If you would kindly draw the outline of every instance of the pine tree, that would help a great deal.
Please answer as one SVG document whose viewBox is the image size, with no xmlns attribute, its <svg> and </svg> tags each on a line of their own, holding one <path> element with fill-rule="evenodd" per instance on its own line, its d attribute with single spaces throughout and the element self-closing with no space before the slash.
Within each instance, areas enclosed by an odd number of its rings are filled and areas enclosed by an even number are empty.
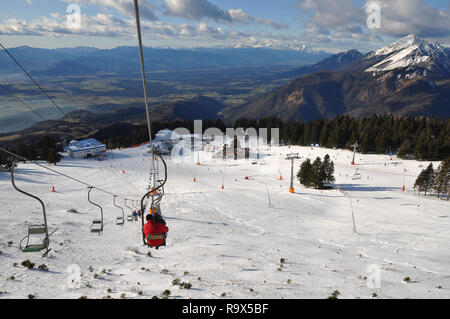
<svg viewBox="0 0 450 319">
<path fill-rule="evenodd" d="M 449 157 L 442 162 L 438 168 L 435 173 L 435 181 L 434 188 L 439 197 L 440 194 L 442 194 L 442 197 L 447 196 L 447 200 L 449 200 L 450 190 L 450 157 Z"/>
<path fill-rule="evenodd" d="M 325 183 L 330 184 L 335 182 L 334 172 L 335 170 L 333 161 L 330 160 L 330 156 L 327 154 L 324 158 L 323 165 L 323 169 L 325 173 Z"/>
<path fill-rule="evenodd" d="M 420 192 L 424 192 L 424 193 L 426 197 L 427 191 L 428 192 L 433 189 L 434 179 L 435 179 L 435 175 L 432 162 L 430 164 L 425 171 L 424 169 L 419 175 L 415 182 L 414 187 L 415 189 L 418 188 L 419 194 L 420 196 Z"/>
<path fill-rule="evenodd" d="M 311 187 L 313 184 L 313 179 L 314 179 L 312 167 L 311 163 L 309 159 L 308 159 L 302 163 L 300 169 L 297 174 L 297 178 L 299 179 L 300 183 L 306 187 Z"/>
<path fill-rule="evenodd" d="M 58 163 L 60 161 L 61 157 L 58 153 L 55 148 L 50 148 L 52 149 L 49 149 L 46 160 L 48 163 L 56 165 L 56 163 Z"/>
<path fill-rule="evenodd" d="M 313 179 L 313 184 L 314 188 L 319 189 L 323 189 L 326 178 L 326 172 L 325 172 L 323 164 L 320 157 L 317 157 L 315 161 L 314 161 L 312 165 Z"/>
</svg>

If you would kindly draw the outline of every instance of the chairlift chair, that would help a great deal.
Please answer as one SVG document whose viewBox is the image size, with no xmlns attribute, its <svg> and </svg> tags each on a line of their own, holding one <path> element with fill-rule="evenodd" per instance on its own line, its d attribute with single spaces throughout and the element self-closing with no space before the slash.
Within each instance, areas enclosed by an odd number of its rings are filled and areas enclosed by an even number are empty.
<svg viewBox="0 0 450 319">
<path fill-rule="evenodd" d="M 132 222 L 134 218 L 132 214 L 133 213 L 133 209 L 129 206 L 127 204 L 128 199 L 125 199 L 125 208 L 126 206 L 129 210 L 130 208 L 130 213 L 131 214 L 127 215 L 127 220 L 128 222 Z"/>
<path fill-rule="evenodd" d="M 358 171 L 357 169 L 352 177 L 352 180 L 358 180 L 362 179 L 362 176 Z"/>
<path fill-rule="evenodd" d="M 93 220 L 91 225 L 90 230 L 93 233 L 99 233 L 99 236 L 102 232 L 103 230 L 103 225 L 102 220 Z"/>
<path fill-rule="evenodd" d="M 57 229 L 51 234 L 49 234 L 48 229 L 45 206 L 41 199 L 18 188 L 15 183 L 14 174 L 14 169 L 16 166 L 16 161 L 14 160 L 10 168 L 11 176 L 11 181 L 14 188 L 19 192 L 29 197 L 36 199 L 41 204 L 43 215 L 44 223 L 39 225 L 33 225 L 29 226 L 28 230 L 28 234 L 20 241 L 19 246 L 20 250 L 25 253 L 40 252 L 43 250 L 45 250 L 43 257 L 47 256 L 50 250 L 49 247 L 49 238 Z M 25 246 L 22 243 L 26 240 Z"/>
<path fill-rule="evenodd" d="M 150 188 L 148 193 L 143 196 L 141 200 L 141 207 L 142 213 L 141 215 L 142 225 L 143 243 L 149 247 L 158 249 L 161 246 L 166 246 L 166 234 L 162 233 L 145 235 L 143 231 L 144 225 L 144 213 L 145 209 L 144 202 L 147 199 L 151 196 L 151 202 L 150 207 L 154 210 L 156 214 L 160 214 L 160 203 L 164 194 L 164 186 L 167 181 L 167 166 L 165 161 L 163 157 L 159 154 L 158 154 L 164 166 L 164 180 L 158 180 L 159 186 L 153 187 L 155 188 Z M 156 246 L 152 246 L 149 242 L 152 240 L 163 240 L 163 244 Z M 158 209 L 158 212 L 155 210 Z"/>
<path fill-rule="evenodd" d="M 39 252 L 43 250 L 48 248 L 48 240 L 46 236 L 46 227 L 43 223 L 43 225 L 33 225 L 29 226 L 28 231 L 28 235 L 22 239 L 19 245 L 20 249 L 24 252 L 28 253 L 29 252 Z M 22 246 L 22 243 L 26 240 L 25 246 Z"/>
<path fill-rule="evenodd" d="M 103 225 L 104 227 L 103 218 L 103 209 L 100 205 L 95 203 L 91 200 L 90 195 L 91 192 L 94 187 L 88 187 L 89 191 L 88 192 L 88 201 L 93 205 L 99 208 L 101 213 L 101 217 L 102 218 L 93 220 L 90 227 L 90 231 L 93 233 L 97 233 L 98 235 L 102 235 L 103 231 Z"/>
<path fill-rule="evenodd" d="M 113 198 L 113 205 L 118 208 L 121 209 L 122 215 L 116 217 L 116 225 L 120 226 L 124 225 L 125 222 L 124 209 L 116 204 L 115 200 L 117 196 L 116 194 Z"/>
</svg>

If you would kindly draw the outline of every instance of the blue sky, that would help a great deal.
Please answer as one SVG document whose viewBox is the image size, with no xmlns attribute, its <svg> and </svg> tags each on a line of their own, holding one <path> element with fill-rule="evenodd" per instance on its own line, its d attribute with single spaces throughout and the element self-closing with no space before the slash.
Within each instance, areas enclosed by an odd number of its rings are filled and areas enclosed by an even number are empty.
<svg viewBox="0 0 450 319">
<path fill-rule="evenodd" d="M 239 47 L 243 46 L 300 49 L 305 47 L 318 50 L 339 51 L 354 48 L 365 51 L 379 47 L 386 43 L 411 33 L 430 40 L 437 40 L 447 46 L 450 42 L 450 5 L 448 0 L 242 0 L 140 0 L 144 42 L 146 46 L 165 47 Z M 82 46 L 93 46 L 101 48 L 110 48 L 122 45 L 136 45 L 133 12 L 132 8 L 133 0 L 24 0 L 8 1 L 2 0 L 0 6 L 0 41 L 9 47 L 24 45 L 48 48 Z M 376 3 L 381 9 L 381 28 L 369 29 L 366 22 L 368 16 L 366 9 L 369 3 Z M 75 29 L 67 26 L 67 6 L 75 3 L 81 7 L 80 27 Z"/>
</svg>

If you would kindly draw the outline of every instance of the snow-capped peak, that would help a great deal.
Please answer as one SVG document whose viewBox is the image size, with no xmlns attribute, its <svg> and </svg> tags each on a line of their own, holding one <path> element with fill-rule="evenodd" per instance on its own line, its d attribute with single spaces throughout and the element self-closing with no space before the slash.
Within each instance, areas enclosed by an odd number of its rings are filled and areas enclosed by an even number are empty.
<svg viewBox="0 0 450 319">
<path fill-rule="evenodd" d="M 415 34 L 411 34 L 397 41 L 390 45 L 381 48 L 375 51 L 370 55 L 372 56 L 384 56 L 389 54 L 417 44 L 417 43 L 421 41 L 417 38 Z"/>
<path fill-rule="evenodd" d="M 379 72 L 390 71 L 395 69 L 412 68 L 419 68 L 426 69 L 430 71 L 436 71 L 440 73 L 450 73 L 450 55 L 448 50 L 440 45 L 438 42 L 431 42 L 420 39 L 413 34 L 412 34 L 399 40 L 392 44 L 379 49 L 367 55 L 367 59 L 375 59 L 377 62 L 366 70 L 368 72 Z"/>
</svg>

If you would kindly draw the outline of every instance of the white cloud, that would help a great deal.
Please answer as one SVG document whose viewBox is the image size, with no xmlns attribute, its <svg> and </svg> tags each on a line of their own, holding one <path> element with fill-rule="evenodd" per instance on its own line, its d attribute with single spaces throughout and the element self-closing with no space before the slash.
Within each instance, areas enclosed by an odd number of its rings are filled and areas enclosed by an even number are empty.
<svg viewBox="0 0 450 319">
<path fill-rule="evenodd" d="M 245 12 L 241 9 L 236 9 L 224 10 L 206 0 L 165 0 L 165 5 L 166 9 L 165 14 L 179 17 L 191 20 L 200 21 L 204 19 L 210 19 L 218 23 L 233 23 L 248 24 L 253 23 L 266 25 L 276 29 L 284 29 L 289 27 L 285 24 L 277 23 L 270 19 L 255 18 Z"/>
<path fill-rule="evenodd" d="M 305 22 L 305 31 L 301 36 L 304 41 L 315 43 L 329 43 L 337 47 L 347 47 L 351 45 L 360 49 L 377 47 L 382 40 L 381 36 L 396 38 L 414 33 L 421 38 L 449 40 L 450 20 L 449 9 L 445 11 L 430 7 L 424 0 L 367 0 L 363 6 L 356 6 L 352 0 L 302 0 L 299 4 L 299 10 L 310 13 Z M 371 3 L 377 3 L 381 8 L 381 29 L 368 29 L 366 8 Z"/>
<path fill-rule="evenodd" d="M 135 16 L 134 1 L 130 0 L 61 0 L 70 4 L 89 5 L 94 5 L 99 6 L 105 8 L 113 8 L 120 13 L 130 16 Z M 151 4 L 148 0 L 140 0 L 139 5 L 140 15 L 142 19 L 151 20 L 153 21 L 158 19 L 153 12 L 153 8 Z"/>
<path fill-rule="evenodd" d="M 450 38 L 450 5 L 446 11 L 434 8 L 430 6 L 423 0 L 371 0 L 366 3 L 378 3 L 381 7 L 381 29 L 375 31 L 382 34 L 396 37 L 403 36 L 413 33 L 420 37 L 427 38 L 446 39 Z"/>
</svg>

